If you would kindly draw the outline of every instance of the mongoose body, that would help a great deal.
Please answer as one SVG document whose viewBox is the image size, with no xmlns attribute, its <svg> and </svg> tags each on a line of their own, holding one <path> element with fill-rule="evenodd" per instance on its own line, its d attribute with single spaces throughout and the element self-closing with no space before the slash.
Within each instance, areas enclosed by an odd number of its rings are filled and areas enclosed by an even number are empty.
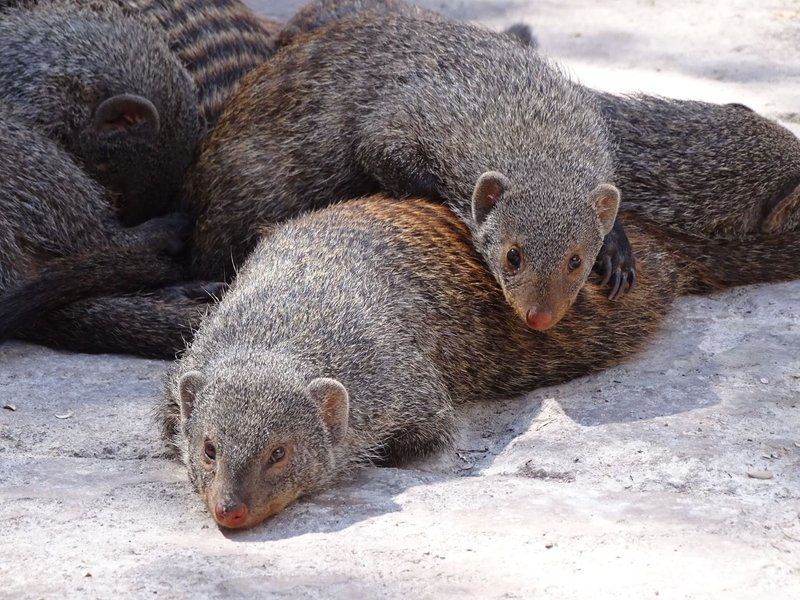
<svg viewBox="0 0 800 600">
<path fill-rule="evenodd" d="M 736 237 L 760 231 L 775 232 L 795 230 L 800 226 L 800 140 L 788 130 L 741 105 L 731 104 L 724 105 L 644 96 L 623 97 L 597 92 L 597 97 L 615 143 L 615 182 L 623 192 L 623 208 L 658 222 L 695 233 Z"/>
<path fill-rule="evenodd" d="M 10 9 L 0 15 L 0 99 L 26 108 L 26 118 L 73 156 L 84 170 L 113 194 L 121 216 L 126 223 L 135 224 L 173 209 L 187 169 L 202 133 L 195 88 L 189 76 L 170 50 L 162 33 L 118 10 L 92 10 L 63 5 Z"/>
<path fill-rule="evenodd" d="M 198 214 L 194 251 L 196 277 L 231 276 L 230 258 L 239 263 L 252 248 L 262 228 L 310 208 L 378 190 L 398 196 L 418 195 L 447 202 L 471 228 L 478 248 L 518 315 L 535 329 L 548 329 L 564 316 L 588 276 L 614 223 L 620 193 L 609 183 L 614 176 L 607 130 L 589 95 L 537 55 L 505 35 L 442 20 L 370 14 L 339 20 L 286 48 L 247 78 L 202 150 L 189 182 L 190 207 Z M 616 268 L 631 257 L 620 229 L 614 228 L 618 251 L 609 257 L 616 281 L 611 295 L 629 288 L 629 275 Z"/>
<path fill-rule="evenodd" d="M 186 218 L 167 217 L 151 220 L 133 228 L 123 228 L 104 188 L 88 176 L 63 149 L 24 119 L 27 109 L 0 103 L 0 261 L 0 341 L 22 328 L 38 339 L 46 338 L 57 345 L 61 336 L 56 332 L 37 327 L 36 320 L 71 302 L 101 294 L 124 293 L 159 287 L 184 279 L 185 270 L 181 262 L 170 255 L 180 251 L 188 231 Z M 87 333 L 87 326 L 66 317 L 58 326 L 61 330 Z M 186 314 L 196 314 L 202 307 L 195 301 L 192 313 L 185 302 L 180 303 Z M 185 319 L 174 327 L 186 333 L 189 326 Z M 136 329 L 129 328 L 129 337 L 135 337 Z M 97 329 L 96 336 L 109 333 Z"/>
<path fill-rule="evenodd" d="M 165 439 L 176 447 L 211 514 L 224 527 L 247 527 L 262 521 L 299 496 L 320 490 L 355 466 L 373 459 L 396 461 L 445 447 L 451 439 L 457 405 L 517 394 L 613 365 L 637 352 L 659 327 L 674 297 L 684 291 L 708 291 L 737 283 L 764 280 L 764 266 L 774 266 L 769 279 L 800 276 L 797 237 L 754 239 L 745 251 L 739 244 L 720 245 L 708 240 L 680 239 L 677 250 L 669 246 L 661 227 L 625 222 L 639 252 L 640 284 L 617 303 L 609 303 L 596 280 L 583 286 L 573 308 L 556 328 L 546 333 L 532 331 L 516 317 L 471 242 L 470 230 L 445 207 L 431 202 L 378 198 L 345 202 L 276 227 L 257 247 L 216 311 L 202 325 L 194 340 L 169 377 L 167 396 L 161 408 Z M 746 258 L 762 267 L 749 274 L 740 269 Z"/>
</svg>

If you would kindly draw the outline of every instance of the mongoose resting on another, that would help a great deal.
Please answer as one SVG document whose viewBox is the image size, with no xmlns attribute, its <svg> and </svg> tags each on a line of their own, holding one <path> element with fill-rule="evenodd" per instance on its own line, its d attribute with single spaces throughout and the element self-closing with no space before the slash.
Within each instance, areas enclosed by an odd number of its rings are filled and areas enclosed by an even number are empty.
<svg viewBox="0 0 800 600">
<path fill-rule="evenodd" d="M 615 183 L 622 191 L 624 207 L 665 224 L 679 226 L 691 232 L 735 236 L 760 231 L 793 230 L 800 225 L 800 141 L 789 131 L 741 105 L 718 105 L 704 102 L 675 100 L 641 95 L 627 97 L 592 91 L 596 96 L 615 143 Z M 399 0 L 319 0 L 302 8 L 287 24 L 285 34 L 310 31 L 352 14 L 379 11 L 385 14 L 428 16 L 436 14 Z M 531 35 L 524 24 L 508 30 L 523 38 Z M 746 211 L 738 210 L 744 201 L 750 208 Z"/>
<path fill-rule="evenodd" d="M 661 323 L 675 296 L 686 291 L 707 291 L 741 283 L 800 276 L 800 248 L 796 232 L 783 237 L 753 236 L 745 243 L 722 243 L 682 235 L 673 248 L 663 226 L 625 220 L 627 230 L 638 251 L 640 284 L 617 303 L 609 303 L 595 279 L 583 287 L 561 326 L 548 333 L 533 332 L 517 318 L 472 243 L 469 229 L 442 204 L 379 197 L 342 203 L 276 227 L 257 247 L 216 311 L 203 322 L 192 344 L 168 378 L 166 399 L 160 407 L 164 438 L 178 451 L 207 507 L 220 525 L 233 528 L 255 526 L 300 496 L 319 491 L 355 467 L 370 460 L 394 462 L 444 447 L 451 441 L 457 405 L 516 395 L 614 365 L 639 350 Z"/>
<path fill-rule="evenodd" d="M 21 329 L 36 338 L 58 346 L 60 339 L 87 329 L 86 324 L 68 316 L 57 325 L 57 331 L 43 331 L 37 321 L 51 311 L 77 300 L 100 294 L 123 293 L 164 286 L 185 278 L 185 267 L 171 255 L 181 251 L 189 230 L 187 217 L 173 216 L 151 220 L 133 228 L 122 228 L 104 189 L 89 177 L 61 147 L 18 116 L 28 112 L 24 107 L 13 107 L 0 102 L 0 265 L 0 341 Z M 210 298 L 202 298 L 202 284 L 188 284 L 176 290 L 195 295 L 190 307 L 185 299 L 177 304 L 187 317 L 198 315 Z M 164 334 L 169 342 L 175 338 L 175 331 L 190 334 L 189 321 L 183 319 Z M 118 347 L 114 350 L 135 352 L 136 348 Z M 128 328 L 131 339 L 137 335 L 135 328 Z"/>
<path fill-rule="evenodd" d="M 800 225 L 800 140 L 788 130 L 741 105 L 733 104 L 723 105 L 643 96 L 621 97 L 603 93 L 596 93 L 617 147 L 615 154 L 616 183 L 622 191 L 624 208 L 658 222 L 694 233 L 734 237 L 759 231 L 772 232 L 796 230 Z"/>
<path fill-rule="evenodd" d="M 126 224 L 135 224 L 173 209 L 187 169 L 202 133 L 194 85 L 167 45 L 163 33 L 119 11 L 93 11 L 60 6 L 13 9 L 0 14 L 0 99 L 25 107 L 27 120 L 68 151 L 93 178 L 114 193 L 120 216 Z"/>
<path fill-rule="evenodd" d="M 298 35 L 308 33 L 320 28 L 336 20 L 369 12 L 382 15 L 393 14 L 415 17 L 440 18 L 445 18 L 433 11 L 402 0 L 317 0 L 308 3 L 300 8 L 285 25 L 279 35 L 278 45 L 286 45 L 294 41 Z M 523 23 L 518 23 L 506 29 L 504 33 L 516 38 L 518 42 L 534 49 L 538 47 L 538 41 L 529 26 Z"/>
<path fill-rule="evenodd" d="M 203 147 L 189 180 L 189 202 L 198 219 L 193 248 L 194 276 L 206 279 L 232 275 L 230 260 L 239 264 L 254 246 L 263 227 L 315 207 L 379 190 L 399 196 L 417 195 L 448 203 L 470 226 L 478 248 L 519 316 L 535 329 L 548 329 L 564 316 L 590 272 L 604 244 L 617 250 L 608 257 L 607 275 L 613 276 L 612 297 L 628 290 L 633 279 L 632 254 L 620 226 L 614 224 L 620 195 L 614 185 L 610 142 L 605 125 L 589 95 L 532 52 L 505 35 L 439 19 L 416 19 L 372 14 L 339 20 L 286 48 L 248 77 Z"/>
</svg>

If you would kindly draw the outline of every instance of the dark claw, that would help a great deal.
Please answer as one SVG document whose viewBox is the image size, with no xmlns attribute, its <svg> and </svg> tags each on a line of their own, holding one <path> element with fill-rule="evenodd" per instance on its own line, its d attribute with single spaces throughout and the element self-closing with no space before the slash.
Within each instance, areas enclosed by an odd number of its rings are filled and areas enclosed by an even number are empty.
<svg viewBox="0 0 800 600">
<path fill-rule="evenodd" d="M 605 238 L 595 264 L 595 269 L 601 276 L 601 287 L 610 287 L 609 299 L 613 301 L 619 299 L 633 289 L 636 280 L 635 271 L 635 256 L 620 221 L 616 221 L 611 231 Z"/>
<path fill-rule="evenodd" d="M 611 291 L 609 295 L 609 299 L 613 301 L 617 299 L 623 285 L 624 278 L 622 272 L 621 268 L 617 267 L 612 278 L 613 285 Z"/>
</svg>

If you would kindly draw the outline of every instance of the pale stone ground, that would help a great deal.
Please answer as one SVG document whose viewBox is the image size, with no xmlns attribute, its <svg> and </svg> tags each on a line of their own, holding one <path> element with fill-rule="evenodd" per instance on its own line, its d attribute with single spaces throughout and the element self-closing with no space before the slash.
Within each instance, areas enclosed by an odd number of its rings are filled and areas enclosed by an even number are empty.
<svg viewBox="0 0 800 600">
<path fill-rule="evenodd" d="M 734 291 L 714 298 L 690 298 L 677 304 L 668 328 L 646 355 L 624 367 L 512 401 L 476 408 L 467 414 L 458 453 L 402 470 L 373 469 L 325 494 L 300 503 L 261 528 L 240 534 L 221 533 L 197 502 L 181 468 L 163 459 L 148 412 L 160 389 L 163 363 L 125 358 L 69 355 L 20 344 L 0 346 L 0 404 L 15 404 L 17 411 L 0 410 L 0 597 L 388 597 L 711 598 L 799 598 L 800 589 L 800 282 Z M 497 27 L 521 19 L 534 23 L 544 50 L 565 62 L 576 76 L 594 85 L 621 91 L 639 89 L 676 96 L 744 102 L 800 131 L 800 66 L 800 5 L 794 0 L 757 3 L 740 1 L 526 1 L 427 2 L 456 17 L 476 19 Z M 295 2 L 255 2 L 268 14 L 286 18 Z M 770 471 L 771 481 L 748 478 L 755 471 Z"/>
</svg>

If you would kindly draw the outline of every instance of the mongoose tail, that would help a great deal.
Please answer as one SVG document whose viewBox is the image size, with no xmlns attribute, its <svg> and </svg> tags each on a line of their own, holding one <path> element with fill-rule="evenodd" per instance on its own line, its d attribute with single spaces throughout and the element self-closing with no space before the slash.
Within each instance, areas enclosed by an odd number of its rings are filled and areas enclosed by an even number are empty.
<svg viewBox="0 0 800 600">
<path fill-rule="evenodd" d="M 94 297 L 81 300 L 41 315 L 36 320 L 35 327 L 22 329 L 16 333 L 17 338 L 72 352 L 128 354 L 157 359 L 172 360 L 184 349 L 214 301 L 222 295 L 222 284 L 190 283 L 137 294 Z"/>
<path fill-rule="evenodd" d="M 129 245 L 104 247 L 95 251 L 50 260 L 38 271 L 5 290 L 0 298 L 0 342 L 9 338 L 22 328 L 28 327 L 41 315 L 81 299 L 95 295 L 136 292 L 143 289 L 156 288 L 185 278 L 183 265 L 164 254 L 176 254 L 181 251 L 188 232 L 188 220 L 179 216 L 155 219 L 131 230 L 123 230 L 123 242 Z"/>
</svg>

